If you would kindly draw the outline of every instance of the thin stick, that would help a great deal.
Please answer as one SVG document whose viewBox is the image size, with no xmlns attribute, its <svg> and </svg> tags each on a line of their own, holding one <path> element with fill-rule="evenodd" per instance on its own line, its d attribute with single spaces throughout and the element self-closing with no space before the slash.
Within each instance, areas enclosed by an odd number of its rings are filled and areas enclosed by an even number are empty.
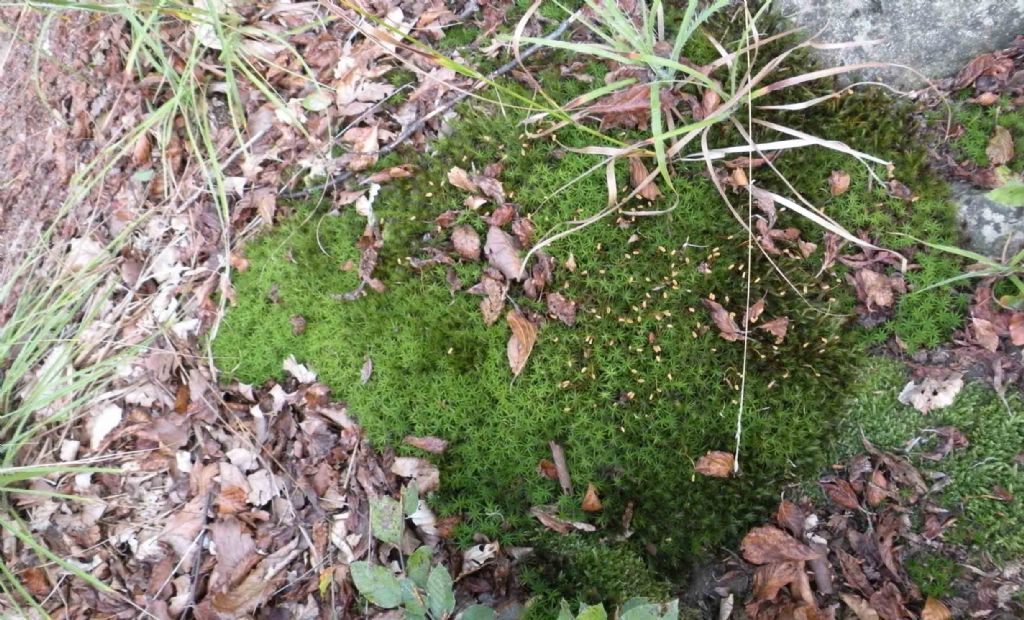
<svg viewBox="0 0 1024 620">
<path fill-rule="evenodd" d="M 478 82 L 472 89 L 461 92 L 426 115 L 409 124 L 394 140 L 377 152 L 379 156 L 387 155 L 399 147 L 431 119 L 446 112 L 470 96 L 473 91 L 481 88 L 484 82 Z M 349 170 L 344 170 L 333 176 L 325 182 L 311 187 L 280 193 L 279 197 L 286 199 L 300 199 L 307 198 L 316 193 L 330 191 L 336 189 L 353 176 L 353 172 Z M 539 42 L 529 47 L 516 58 L 506 63 L 486 76 L 487 81 L 491 81 L 503 75 L 519 65 L 522 60 L 534 54 L 543 47 Z M 575 17 L 574 13 L 561 22 L 557 28 L 543 38 L 551 41 L 561 36 L 567 29 Z"/>
</svg>

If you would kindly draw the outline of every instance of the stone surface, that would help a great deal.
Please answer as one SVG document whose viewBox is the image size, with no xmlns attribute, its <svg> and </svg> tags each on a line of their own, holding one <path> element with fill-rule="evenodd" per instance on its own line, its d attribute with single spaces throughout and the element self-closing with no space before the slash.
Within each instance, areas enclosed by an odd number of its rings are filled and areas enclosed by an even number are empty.
<svg viewBox="0 0 1024 620">
<path fill-rule="evenodd" d="M 972 58 L 979 54 L 1005 48 L 1016 35 L 1024 33 L 1024 0 L 776 0 L 781 12 L 796 24 L 806 27 L 807 36 L 828 43 L 882 39 L 882 43 L 871 46 L 824 52 L 828 62 L 846 65 L 874 61 L 906 65 L 930 78 L 939 79 L 954 75 Z M 867 79 L 880 79 L 899 88 L 923 87 L 924 81 L 909 71 L 888 68 L 866 70 L 861 74 Z"/>
<path fill-rule="evenodd" d="M 1011 256 L 1024 247 L 1024 208 L 1005 206 L 990 200 L 985 196 L 986 192 L 963 184 L 952 185 L 954 199 L 957 205 L 959 222 L 963 236 L 963 246 L 976 252 L 995 258 L 1002 257 L 1005 247 L 1007 256 Z"/>
</svg>

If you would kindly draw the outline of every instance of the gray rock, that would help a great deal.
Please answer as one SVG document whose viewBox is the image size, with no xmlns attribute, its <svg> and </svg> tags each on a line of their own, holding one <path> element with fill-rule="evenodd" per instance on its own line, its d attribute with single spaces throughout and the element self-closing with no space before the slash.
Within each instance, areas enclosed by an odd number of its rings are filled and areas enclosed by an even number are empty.
<svg viewBox="0 0 1024 620">
<path fill-rule="evenodd" d="M 794 23 L 805 27 L 807 36 L 817 35 L 816 40 L 832 43 L 881 39 L 885 42 L 870 46 L 823 52 L 828 63 L 847 65 L 866 62 L 885 62 L 906 65 L 930 78 L 939 79 L 954 75 L 971 59 L 979 54 L 1007 47 L 1014 37 L 1024 32 L 1024 0 L 778 0 L 777 5 Z M 909 71 L 888 68 L 865 70 L 860 74 L 866 78 L 882 80 L 898 88 L 913 88 L 923 86 L 925 82 Z"/>
<path fill-rule="evenodd" d="M 986 192 L 960 183 L 952 185 L 952 193 L 957 206 L 957 213 L 964 239 L 963 246 L 980 254 L 996 258 L 1002 257 L 1005 247 L 1007 256 L 1011 256 L 1024 247 L 1024 208 L 1005 206 L 992 201 L 985 196 Z"/>
</svg>

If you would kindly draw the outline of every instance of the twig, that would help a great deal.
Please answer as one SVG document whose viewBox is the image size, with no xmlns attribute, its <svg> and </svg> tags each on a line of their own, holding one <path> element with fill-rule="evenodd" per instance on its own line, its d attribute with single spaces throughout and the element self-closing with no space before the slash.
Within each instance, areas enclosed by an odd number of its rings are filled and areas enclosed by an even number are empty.
<svg viewBox="0 0 1024 620">
<path fill-rule="evenodd" d="M 377 152 L 381 157 L 395 150 L 433 118 L 446 112 L 470 96 L 474 90 L 479 89 L 484 83 L 479 81 L 472 89 L 461 92 L 426 115 L 409 124 L 395 139 Z M 311 187 L 280 193 L 279 197 L 286 199 L 302 199 L 321 192 L 326 192 L 336 189 L 353 176 L 353 172 L 349 170 L 344 170 L 333 176 L 325 182 Z M 538 43 L 528 48 L 520 54 L 519 58 L 511 60 L 487 75 L 485 80 L 490 81 L 503 75 L 519 65 L 521 60 L 525 59 L 537 52 L 544 46 Z M 557 39 L 565 32 L 573 20 L 575 13 L 561 22 L 557 28 L 543 38 L 546 40 Z"/>
</svg>

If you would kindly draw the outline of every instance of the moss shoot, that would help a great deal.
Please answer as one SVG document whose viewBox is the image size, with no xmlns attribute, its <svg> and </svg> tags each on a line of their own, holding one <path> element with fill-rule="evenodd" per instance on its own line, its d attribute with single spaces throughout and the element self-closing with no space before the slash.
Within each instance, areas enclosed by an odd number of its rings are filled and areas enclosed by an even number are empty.
<svg viewBox="0 0 1024 620">
<path fill-rule="evenodd" d="M 580 305 L 575 327 L 546 322 L 523 374 L 513 380 L 506 358 L 507 326 L 484 326 L 476 296 L 450 292 L 443 269 L 414 272 L 407 263 L 426 246 L 447 250 L 432 221 L 440 212 L 461 207 L 465 194 L 446 183 L 452 165 L 472 170 L 500 160 L 505 191 L 543 234 L 602 209 L 607 199 L 604 174 L 589 175 L 556 194 L 596 162 L 562 148 L 586 146 L 591 138 L 575 129 L 559 132 L 558 141 L 526 142 L 515 110 L 465 109 L 451 136 L 437 143 L 429 156 L 415 155 L 422 172 L 384 187 L 375 205 L 385 241 L 377 274 L 389 289 L 350 303 L 331 297 L 356 287 L 357 274 L 342 267 L 359 256 L 354 244 L 366 221 L 350 210 L 328 214 L 308 204 L 244 249 L 251 266 L 234 281 L 237 298 L 212 346 L 224 375 L 255 383 L 280 374 L 281 361 L 290 354 L 312 367 L 351 408 L 376 446 L 399 445 L 405 435 L 438 435 L 452 444 L 438 460 L 444 484 L 434 504 L 440 513 L 464 516 L 459 535 L 468 540 L 475 531 L 512 544 L 542 544 L 545 539 L 528 513 L 529 506 L 557 503 L 563 517 L 590 520 L 614 534 L 628 505 L 633 507 L 631 550 L 638 562 L 671 577 L 702 552 L 733 541 L 774 507 L 781 485 L 816 475 L 832 456 L 830 443 L 869 346 L 895 333 L 911 347 L 938 344 L 958 323 L 963 300 L 943 290 L 904 296 L 890 322 L 871 332 L 857 327 L 851 317 L 853 300 L 841 272 L 819 278 L 823 233 L 791 213 L 781 212 L 779 227 L 797 226 L 820 250 L 809 259 L 780 256 L 777 260 L 796 292 L 755 252 L 752 299 L 766 298 L 765 318 L 790 317 L 790 330 L 782 344 L 760 334 L 749 345 L 741 477 L 724 480 L 695 476 L 692 463 L 708 450 L 732 450 L 744 347 L 721 339 L 700 301 L 712 297 L 739 315 L 745 299 L 746 238 L 699 165 L 677 167 L 673 190 L 655 208 L 679 205 L 667 216 L 601 221 L 548 248 L 560 266 L 572 255 L 576 273 L 558 268 L 557 289 Z M 887 245 L 907 245 L 898 232 L 950 243 L 956 232 L 942 186 L 927 176 L 917 152 L 905 148 L 907 127 L 902 113 L 878 95 L 849 96 L 814 114 L 780 114 L 779 122 L 846 141 L 897 161 L 897 175 L 920 196 L 914 203 L 900 201 L 869 185 L 867 173 L 852 160 L 821 149 L 784 153 L 775 163 L 800 191 L 853 231 L 868 231 Z M 536 471 L 552 440 L 564 446 L 578 495 L 570 498 Z M 957 273 L 957 264 L 944 255 L 918 252 L 908 281 L 917 288 Z M 605 510 L 589 518 L 578 508 L 588 481 L 598 487 Z M 826 180 L 833 169 L 846 169 L 853 179 L 850 192 L 831 198 Z M 481 264 L 458 264 L 457 275 L 466 287 L 479 279 Z M 540 75 L 545 83 L 568 89 L 554 68 Z M 373 376 L 364 385 L 359 378 L 365 359 L 373 359 Z M 486 232 L 478 214 L 464 213 L 459 220 Z M 550 545 L 549 553 L 581 558 L 577 552 Z M 306 331 L 293 334 L 293 316 L 305 318 Z M 623 166 L 618 179 L 620 189 L 629 183 Z"/>
</svg>

